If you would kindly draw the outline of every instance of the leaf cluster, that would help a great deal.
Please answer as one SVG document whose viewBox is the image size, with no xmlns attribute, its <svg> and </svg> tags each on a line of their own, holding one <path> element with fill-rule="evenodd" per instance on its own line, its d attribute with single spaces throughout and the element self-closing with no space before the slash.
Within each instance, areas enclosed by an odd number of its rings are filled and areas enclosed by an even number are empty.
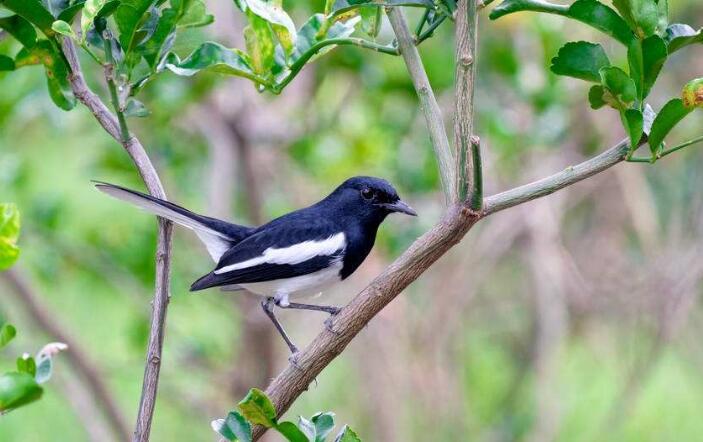
<svg viewBox="0 0 703 442">
<path fill-rule="evenodd" d="M 334 414 L 330 412 L 314 414 L 309 420 L 300 415 L 297 425 L 289 421 L 279 422 L 276 417 L 276 411 L 271 401 L 261 390 L 251 389 L 247 395 L 237 406 L 237 410 L 230 411 L 225 418 L 212 421 L 211 426 L 216 432 L 229 441 L 252 442 L 252 425 L 259 425 L 276 430 L 290 442 L 325 442 L 335 427 Z M 355 432 L 345 425 L 334 438 L 334 442 L 360 442 L 361 440 Z"/>
<path fill-rule="evenodd" d="M 575 20 L 599 30 L 625 47 L 627 54 L 627 67 L 613 65 L 600 44 L 585 41 L 569 42 L 562 47 L 552 61 L 551 70 L 558 75 L 567 76 L 594 83 L 589 92 L 588 99 L 593 109 L 599 109 L 607 106 L 619 112 L 623 126 L 630 139 L 629 159 L 637 148 L 647 140 L 651 153 L 650 161 L 654 162 L 666 153 L 664 140 L 672 129 L 701 103 L 695 92 L 701 83 L 700 79 L 694 80 L 684 88 L 683 97 L 672 97 L 657 114 L 646 101 L 670 55 L 687 46 L 703 42 L 703 28 L 697 31 L 685 24 L 669 24 L 668 0 L 612 0 L 612 7 L 597 0 L 577 0 L 570 5 L 560 5 L 541 0 L 505 0 L 490 13 L 491 20 L 516 12 L 529 11 L 556 14 Z"/>
</svg>

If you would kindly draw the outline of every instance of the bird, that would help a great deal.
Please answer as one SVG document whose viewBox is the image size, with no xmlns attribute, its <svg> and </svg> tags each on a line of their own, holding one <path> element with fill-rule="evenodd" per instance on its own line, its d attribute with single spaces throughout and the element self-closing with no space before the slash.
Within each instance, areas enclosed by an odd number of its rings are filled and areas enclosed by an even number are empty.
<svg viewBox="0 0 703 442">
<path fill-rule="evenodd" d="M 323 290 L 343 281 L 356 271 L 373 248 L 379 227 L 389 214 L 396 213 L 417 216 L 416 212 L 398 196 L 396 189 L 386 179 L 357 175 L 346 180 L 319 202 L 276 218 L 258 227 L 245 226 L 198 214 L 171 202 L 134 190 L 110 183 L 95 181 L 97 189 L 112 197 L 129 203 L 193 231 L 202 242 L 210 256 L 216 264 L 213 270 L 195 281 L 189 291 L 198 291 L 216 287 L 229 291 L 243 289 L 262 297 L 261 306 L 287 345 L 293 357 L 299 353 L 297 348 L 275 315 L 274 308 L 323 311 L 334 317 L 341 309 L 335 306 L 300 303 L 291 301 L 321 294 Z"/>
</svg>

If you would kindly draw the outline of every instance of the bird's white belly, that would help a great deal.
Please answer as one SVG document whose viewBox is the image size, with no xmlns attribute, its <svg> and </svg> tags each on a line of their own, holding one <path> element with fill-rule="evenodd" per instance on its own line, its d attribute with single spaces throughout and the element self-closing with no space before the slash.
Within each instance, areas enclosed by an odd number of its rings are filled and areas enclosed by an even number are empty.
<svg viewBox="0 0 703 442">
<path fill-rule="evenodd" d="M 289 278 L 253 283 L 238 284 L 243 288 L 257 295 L 268 297 L 276 297 L 283 305 L 287 304 L 289 298 L 301 298 L 320 294 L 323 289 L 341 280 L 340 272 L 343 265 L 341 260 L 327 268 L 310 274 Z"/>
</svg>

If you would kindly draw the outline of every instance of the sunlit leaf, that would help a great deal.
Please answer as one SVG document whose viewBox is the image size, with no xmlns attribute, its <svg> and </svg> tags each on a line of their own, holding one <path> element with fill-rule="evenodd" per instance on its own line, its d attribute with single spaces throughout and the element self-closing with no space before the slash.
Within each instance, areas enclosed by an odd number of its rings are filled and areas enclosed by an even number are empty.
<svg viewBox="0 0 703 442">
<path fill-rule="evenodd" d="M 236 437 L 229 427 L 226 424 L 226 420 L 221 418 L 211 421 L 211 428 L 217 433 L 229 441 L 237 441 Z"/>
<path fill-rule="evenodd" d="M 65 21 L 69 23 L 72 23 L 76 15 L 82 10 L 85 0 L 81 0 L 75 2 L 71 5 L 61 11 L 61 12 L 57 17 L 57 19 Z"/>
<path fill-rule="evenodd" d="M 17 208 L 14 204 L 4 203 L 0 203 L 0 270 L 5 270 L 15 263 L 19 256 L 19 249 L 16 244 L 19 236 L 20 228 L 20 216 Z M 0 348 L 3 344 L 1 335 L 0 337 Z M 6 323 L 5 326 L 10 326 L 14 332 L 14 327 Z"/>
<path fill-rule="evenodd" d="M 237 411 L 231 411 L 227 416 L 225 420 L 226 425 L 232 432 L 236 437 L 239 442 L 252 442 L 252 431 L 250 423 Z"/>
<path fill-rule="evenodd" d="M 70 24 L 66 22 L 61 20 L 56 20 L 52 25 L 52 29 L 59 34 L 63 35 L 70 38 L 75 39 L 77 38 Z"/>
<path fill-rule="evenodd" d="M 293 423 L 288 421 L 279 423 L 275 429 L 285 437 L 287 441 L 292 442 L 311 442 L 312 440 L 300 429 Z"/>
<path fill-rule="evenodd" d="M 269 428 L 276 426 L 276 411 L 273 405 L 265 393 L 258 389 L 255 388 L 250 390 L 246 397 L 237 405 L 242 414 L 249 422 Z"/>
<path fill-rule="evenodd" d="M 163 67 L 168 69 L 178 75 L 185 76 L 191 76 L 202 70 L 206 70 L 219 73 L 244 77 L 260 83 L 266 81 L 262 78 L 257 76 L 253 71 L 248 55 L 239 50 L 226 48 L 218 43 L 212 42 L 205 42 L 185 59 L 182 62 L 174 53 L 169 53 L 162 62 Z"/>
<path fill-rule="evenodd" d="M 214 22 L 214 16 L 207 13 L 205 3 L 201 0 L 194 0 L 190 7 L 178 22 L 177 26 L 183 28 L 198 27 L 205 26 Z"/>
<path fill-rule="evenodd" d="M 299 430 L 304 434 L 309 442 L 316 442 L 316 428 L 314 424 L 309 420 L 303 417 L 304 416 L 299 416 L 298 425 Z"/>
<path fill-rule="evenodd" d="M 37 400 L 41 397 L 43 391 L 32 376 L 26 373 L 11 372 L 0 375 L 0 412 L 7 411 L 27 404 Z"/>
<path fill-rule="evenodd" d="M 560 49 L 558 55 L 552 59 L 551 69 L 555 74 L 567 76 L 595 82 L 600 81 L 599 70 L 610 65 L 608 58 L 601 45 L 582 41 L 568 43 Z"/>
<path fill-rule="evenodd" d="M 82 40 L 85 41 L 89 29 L 93 24 L 95 19 L 100 11 L 106 3 L 106 0 L 86 0 L 83 10 L 82 9 L 81 24 Z"/>
<path fill-rule="evenodd" d="M 261 76 L 265 77 L 271 70 L 274 64 L 274 59 L 275 49 L 273 32 L 267 21 L 256 15 L 248 11 L 247 16 L 250 24 L 244 30 L 244 35 L 247 52 L 251 60 L 251 64 L 254 72 Z"/>
<path fill-rule="evenodd" d="M 334 442 L 361 442 L 361 439 L 359 437 L 352 429 L 345 425 L 336 437 Z"/>
<path fill-rule="evenodd" d="M 503 2 L 492 10 L 489 17 L 494 20 L 512 13 L 525 11 L 551 13 L 566 16 L 568 12 L 569 6 L 556 4 L 541 0 L 504 0 Z"/>
<path fill-rule="evenodd" d="M 0 27 L 15 38 L 25 47 L 30 48 L 35 45 L 37 38 L 36 32 L 33 26 L 25 19 L 18 15 L 14 15 L 9 17 L 0 18 Z"/>
<path fill-rule="evenodd" d="M 694 110 L 686 107 L 681 99 L 677 98 L 669 101 L 658 114 L 653 123 L 649 137 L 649 143 L 651 152 L 655 157 L 666 137 L 674 127 L 690 113 Z"/>
</svg>

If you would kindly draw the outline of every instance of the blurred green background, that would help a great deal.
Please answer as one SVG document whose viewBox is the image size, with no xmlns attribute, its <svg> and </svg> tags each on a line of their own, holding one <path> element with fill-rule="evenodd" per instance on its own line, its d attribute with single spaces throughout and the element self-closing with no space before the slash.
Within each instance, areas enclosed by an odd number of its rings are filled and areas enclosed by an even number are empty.
<svg viewBox="0 0 703 442">
<path fill-rule="evenodd" d="M 366 441 L 703 441 L 703 343 L 703 310 L 699 298 L 703 276 L 703 160 L 699 147 L 692 147 L 652 165 L 628 163 L 550 197 L 492 216 L 381 313 L 293 406 L 289 416 L 333 410 L 339 423 L 350 423 Z M 393 218 L 383 226 L 375 250 L 360 270 L 331 297 L 343 305 L 437 219 L 442 209 L 437 172 L 422 116 L 401 58 L 344 46 L 310 66 L 280 96 L 260 95 L 248 81 L 203 74 L 186 80 L 166 73 L 146 87 L 142 98 L 152 115 L 131 122 L 156 164 L 171 199 L 195 211 L 254 224 L 318 200 L 348 176 L 365 174 L 388 178 L 421 215 L 415 220 Z M 0 74 L 0 200 L 18 203 L 23 218 L 22 255 L 15 270 L 45 316 L 69 335 L 98 372 L 124 421 L 131 429 L 139 400 L 152 292 L 156 225 L 153 218 L 94 191 L 91 178 L 141 189 L 140 180 L 124 151 L 98 127 L 84 107 L 65 113 L 50 103 L 41 67 Z M 624 137 L 615 111 L 592 111 L 587 104 L 587 84 L 548 73 L 549 61 L 565 41 L 601 39 L 588 28 L 554 17 L 519 13 L 491 23 L 485 10 L 481 18 L 476 130 L 483 139 L 488 194 L 564 169 Z M 287 364 L 287 352 L 253 299 L 240 293 L 187 293 L 190 282 L 210 270 L 211 261 L 193 234 L 180 229 L 175 233 L 172 292 L 159 393 L 151 440 L 217 440 L 208 422 L 225 414 L 253 385 L 261 387 Z M 113 439 L 101 399 L 94 396 L 66 353 L 60 355 L 42 401 L 0 417 L 0 441 L 89 441 Z M 55 339 L 27 308 L 27 299 L 7 277 L 0 277 L 0 314 L 18 326 L 19 337 L 0 354 L 0 371 L 13 366 L 16 355 Z M 453 27 L 447 24 L 419 49 L 449 127 L 453 105 Z M 212 26 L 184 34 L 175 46 L 183 52 L 209 37 L 240 47 L 242 19 L 229 2 L 212 0 L 209 5 L 217 20 Z M 703 69 L 700 44 L 671 58 L 650 100 L 656 109 Z M 303 347 L 320 331 L 324 317 L 314 313 L 284 312 L 281 320 Z M 671 1 L 672 21 L 703 27 L 703 4 L 695 0 Z M 701 134 L 701 112 L 687 119 L 671 138 L 682 141 Z M 320 4 L 289 6 L 298 24 Z M 625 52 L 608 41 L 606 48 L 613 61 L 625 61 Z M 104 94 L 99 71 L 87 71 L 91 85 Z M 379 39 L 393 38 L 386 22 Z M 0 45 L 7 49 L 15 43 L 5 38 Z"/>
</svg>

